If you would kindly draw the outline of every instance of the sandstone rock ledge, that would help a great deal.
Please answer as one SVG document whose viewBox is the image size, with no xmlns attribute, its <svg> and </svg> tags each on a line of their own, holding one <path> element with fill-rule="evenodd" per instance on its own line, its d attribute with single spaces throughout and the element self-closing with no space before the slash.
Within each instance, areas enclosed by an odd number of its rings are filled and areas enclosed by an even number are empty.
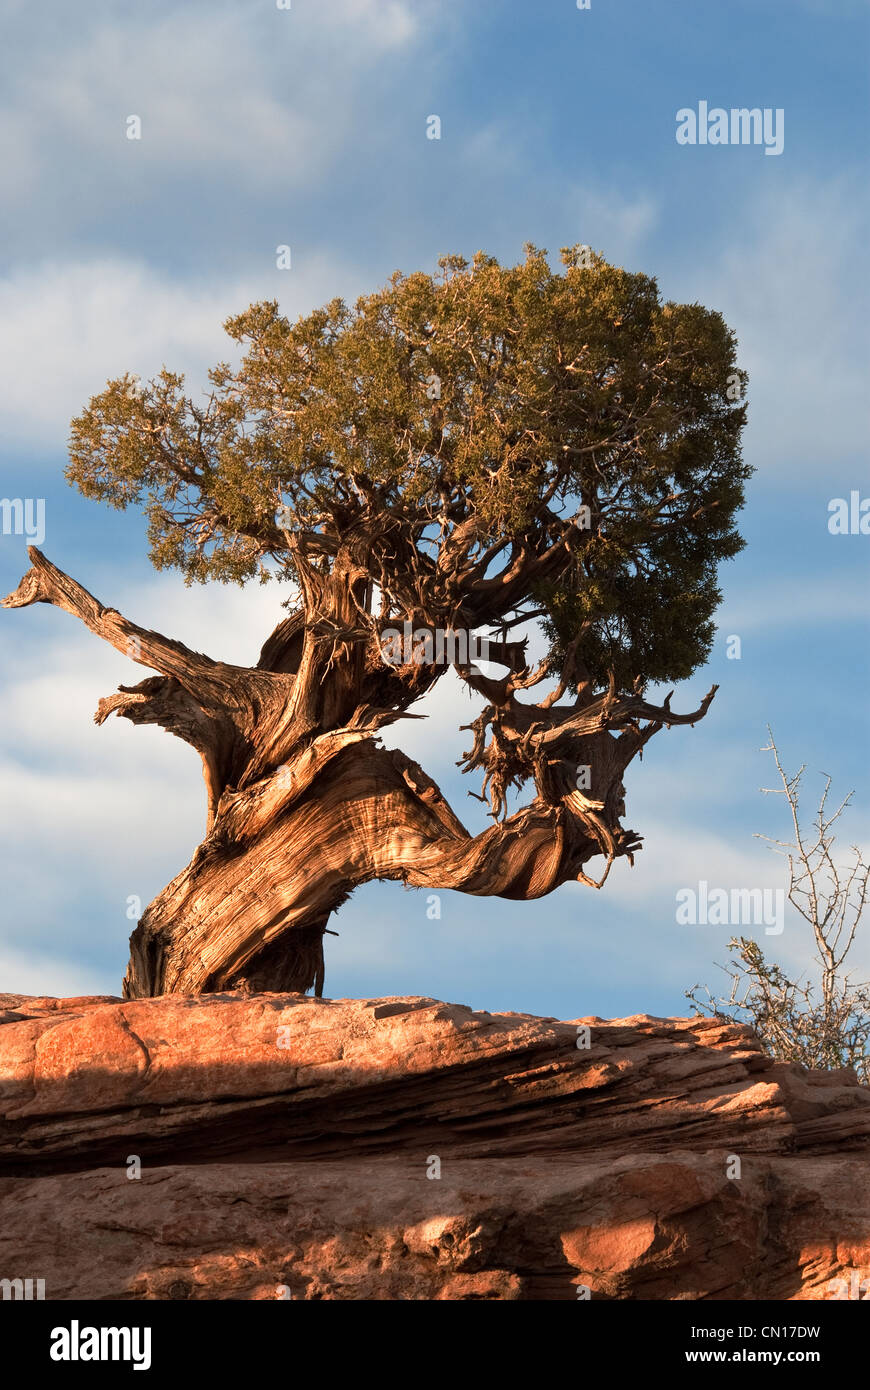
<svg viewBox="0 0 870 1390">
<path fill-rule="evenodd" d="M 515 1014 L 492 1015 L 424 998 L 317 1001 L 297 994 L 227 994 L 128 1001 L 106 998 L 51 999 L 0 994 L 0 1278 L 45 1278 L 46 1299 L 275 1299 L 280 1285 L 303 1299 L 489 1300 L 576 1299 L 578 1284 L 604 1299 L 831 1299 L 831 1280 L 870 1272 L 870 1094 L 850 1072 L 821 1073 L 769 1062 L 750 1031 L 716 1021 L 654 1018 L 555 1020 Z M 577 1048 L 578 1024 L 589 1027 L 589 1048 Z"/>
</svg>

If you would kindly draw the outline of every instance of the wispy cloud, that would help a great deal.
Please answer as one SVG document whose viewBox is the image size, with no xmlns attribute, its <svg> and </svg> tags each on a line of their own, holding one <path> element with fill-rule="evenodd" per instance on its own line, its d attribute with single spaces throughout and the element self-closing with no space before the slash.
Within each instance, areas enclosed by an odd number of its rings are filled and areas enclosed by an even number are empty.
<svg viewBox="0 0 870 1390">
<path fill-rule="evenodd" d="M 32 14 L 13 15 L 6 32 L 4 94 L 0 107 L 0 148 L 11 157 L 4 162 L 7 195 L 44 197 L 50 190 L 74 221 L 87 222 L 119 196 L 139 200 L 175 186 L 176 196 L 185 196 L 185 177 L 197 186 L 217 175 L 228 199 L 243 189 L 264 191 L 278 179 L 286 189 L 321 179 L 352 129 L 356 96 L 369 74 L 393 63 L 438 16 L 429 0 L 412 5 L 402 0 L 331 0 L 328 6 L 299 2 L 286 10 L 229 0 L 219 6 L 199 0 L 182 8 L 162 3 L 122 11 L 102 0 L 74 13 L 50 0 L 43 8 L 44 26 L 32 25 Z M 142 139 L 128 139 L 126 121 L 131 114 L 141 118 Z"/>
<path fill-rule="evenodd" d="M 208 386 L 206 371 L 217 361 L 233 357 L 235 346 L 222 331 L 223 320 L 260 298 L 280 298 L 283 310 L 292 318 L 343 292 L 352 298 L 363 286 L 358 271 L 315 252 L 284 273 L 270 266 L 242 280 L 218 278 L 207 282 L 183 280 L 142 263 L 115 257 L 73 264 L 46 262 L 21 268 L 0 279 L 0 343 L 5 366 L 0 383 L 0 414 L 5 442 L 20 451 L 65 448 L 69 422 L 108 379 L 129 372 L 146 380 L 164 365 L 189 374 L 188 388 L 195 398 Z"/>
<path fill-rule="evenodd" d="M 740 236 L 690 270 L 695 297 L 720 309 L 738 337 L 740 362 L 749 372 L 749 424 L 746 437 L 747 455 L 767 479 L 773 470 L 793 487 L 808 478 L 831 480 L 832 461 L 862 456 L 870 423 L 870 401 L 866 386 L 866 366 L 870 345 L 866 299 L 853 278 L 870 236 L 869 205 L 865 190 L 843 175 L 820 181 L 785 175 L 774 186 L 754 195 L 742 211 Z M 687 291 L 689 282 L 684 272 L 679 278 Z"/>
</svg>

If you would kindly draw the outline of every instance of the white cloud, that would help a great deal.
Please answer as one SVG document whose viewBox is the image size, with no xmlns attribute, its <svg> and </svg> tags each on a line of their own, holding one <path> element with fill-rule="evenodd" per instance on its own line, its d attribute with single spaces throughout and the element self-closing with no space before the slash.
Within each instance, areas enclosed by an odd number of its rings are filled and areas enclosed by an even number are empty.
<svg viewBox="0 0 870 1390">
<path fill-rule="evenodd" d="M 373 46 L 387 48 L 404 45 L 419 33 L 421 20 L 427 17 L 431 20 L 435 13 L 430 6 L 418 6 L 416 14 L 412 12 L 411 6 L 401 0 L 339 0 L 339 7 L 329 9 L 329 22 L 335 25 L 353 24 L 367 26 L 366 33 L 369 41 Z M 326 14 L 321 8 L 320 19 L 326 19 Z"/>
<path fill-rule="evenodd" d="M 290 10 L 231 1 L 223 4 L 154 5 L 118 12 L 101 4 L 37 27 L 26 20 L 13 43 L 8 33 L 4 99 L 0 108 L 0 137 L 7 197 L 56 186 L 74 196 L 66 174 L 72 156 L 77 184 L 87 183 L 90 200 L 112 202 L 120 188 L 131 198 L 141 197 L 143 179 L 169 182 L 183 171 L 197 180 L 219 171 L 229 198 L 241 187 L 297 186 L 318 176 L 342 146 L 352 124 L 355 95 L 367 74 L 405 49 L 437 14 L 429 3 L 413 8 L 402 0 L 331 0 L 328 5 L 298 3 Z M 142 140 L 128 140 L 126 121 L 131 114 L 142 119 Z"/>
<path fill-rule="evenodd" d="M 676 280 L 682 296 L 717 307 L 738 336 L 738 359 L 749 374 L 749 421 L 745 439 L 747 458 L 767 476 L 774 467 L 792 481 L 809 476 L 825 482 L 835 492 L 848 481 L 842 472 L 832 475 L 831 466 L 863 455 L 870 418 L 865 367 L 870 348 L 865 301 L 854 280 L 864 263 L 868 236 L 867 199 L 850 178 L 832 178 L 826 182 L 790 179 L 785 176 L 746 205 L 739 223 L 740 233 L 706 266 L 693 266 L 668 277 L 668 294 Z"/>
<path fill-rule="evenodd" d="M 660 820 L 650 828 L 645 838 L 645 847 L 638 855 L 633 868 L 626 863 L 615 865 L 607 882 L 607 893 L 615 902 L 636 907 L 648 904 L 651 898 L 658 895 L 673 902 L 675 893 L 683 888 L 695 888 L 702 878 L 712 887 L 762 888 L 782 886 L 782 870 L 772 856 L 766 856 L 763 848 L 746 833 L 729 838 L 722 834 L 700 830 L 689 822 Z M 688 800 L 692 794 L 683 777 L 684 792 Z"/>
</svg>

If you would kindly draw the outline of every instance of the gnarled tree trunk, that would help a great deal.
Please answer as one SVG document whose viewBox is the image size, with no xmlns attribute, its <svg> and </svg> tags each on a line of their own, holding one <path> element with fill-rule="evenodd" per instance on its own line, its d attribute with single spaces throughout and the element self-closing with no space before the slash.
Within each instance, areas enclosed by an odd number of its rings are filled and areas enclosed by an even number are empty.
<svg viewBox="0 0 870 1390">
<path fill-rule="evenodd" d="M 45 601 L 63 608 L 134 660 L 161 672 L 100 701 L 95 719 L 100 724 L 113 712 L 137 723 L 156 723 L 199 749 L 208 796 L 208 833 L 189 864 L 148 907 L 132 936 L 124 997 L 210 992 L 239 987 L 323 992 L 323 935 L 330 917 L 358 885 L 374 879 L 394 879 L 410 885 L 519 899 L 538 898 L 576 878 L 599 887 L 612 861 L 639 848 L 639 836 L 622 828 L 624 769 L 648 738 L 665 724 L 691 722 L 703 716 L 714 691 L 693 714 L 680 716 L 613 689 L 596 696 L 579 681 L 576 701 L 560 706 L 566 683 L 537 705 L 517 702 L 514 693 L 541 678 L 525 667 L 522 643 L 494 644 L 493 655 L 511 674 L 495 682 L 469 665 L 459 674 L 490 702 L 472 727 L 475 737 L 465 768 L 484 771 L 496 823 L 479 835 L 470 836 L 427 773 L 404 755 L 378 746 L 377 732 L 429 689 L 442 672 L 412 662 L 398 669 L 383 660 L 370 628 L 358 628 L 364 575 L 354 567 L 352 549 L 337 557 L 328 576 L 301 568 L 317 599 L 278 626 L 252 669 L 216 662 L 154 632 L 143 630 L 108 608 L 31 548 L 32 568 L 3 605 L 9 608 Z M 537 792 L 530 805 L 503 819 L 508 786 L 532 780 Z M 582 867 L 598 854 L 608 865 L 597 882 Z M 578 790 L 577 768 L 590 768 L 592 777 Z"/>
</svg>

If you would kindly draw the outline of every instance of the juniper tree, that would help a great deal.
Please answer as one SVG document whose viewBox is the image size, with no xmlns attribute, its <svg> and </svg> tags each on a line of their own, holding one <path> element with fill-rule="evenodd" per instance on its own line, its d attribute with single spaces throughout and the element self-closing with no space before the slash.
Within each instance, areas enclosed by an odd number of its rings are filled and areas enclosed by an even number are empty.
<svg viewBox="0 0 870 1390">
<path fill-rule="evenodd" d="M 712 644 L 718 565 L 742 548 L 733 524 L 748 473 L 740 452 L 745 377 L 735 364 L 735 339 L 718 312 L 662 301 L 655 279 L 566 248 L 559 272 L 531 245 L 522 263 L 506 268 L 487 255 L 444 257 L 436 273 L 399 274 L 351 307 L 339 299 L 291 323 L 273 302 L 256 303 L 225 324 L 237 356 L 210 371 L 210 388 L 194 400 L 180 376 L 164 368 L 145 388 L 114 378 L 72 423 L 68 480 L 88 498 L 145 509 L 152 562 L 197 582 L 278 582 L 288 610 L 249 669 L 202 655 L 107 608 L 38 552 L 7 608 L 43 601 L 62 607 L 153 674 L 101 700 L 95 718 L 158 724 L 201 753 L 207 797 L 207 834 L 188 865 L 148 907 L 132 935 L 125 996 L 232 988 L 323 989 L 323 931 L 356 886 L 374 879 L 516 899 L 538 899 L 569 879 L 600 886 L 616 858 L 631 859 L 642 838 L 624 825 L 624 769 L 658 729 L 702 718 L 716 688 L 689 714 L 647 701 L 649 683 L 683 680 L 706 661 Z M 418 645 L 397 655 L 383 637 L 408 623 L 413 634 L 487 633 L 489 671 L 460 652 L 451 667 L 481 705 L 462 768 L 481 775 L 493 824 L 471 835 L 425 770 L 378 739 L 385 726 L 407 717 L 450 668 Z M 536 618 L 546 634 L 547 655 L 531 668 L 521 631 Z M 508 813 L 511 790 L 529 789 L 525 805 Z M 584 869 L 598 855 L 605 865 L 595 876 Z"/>
</svg>

